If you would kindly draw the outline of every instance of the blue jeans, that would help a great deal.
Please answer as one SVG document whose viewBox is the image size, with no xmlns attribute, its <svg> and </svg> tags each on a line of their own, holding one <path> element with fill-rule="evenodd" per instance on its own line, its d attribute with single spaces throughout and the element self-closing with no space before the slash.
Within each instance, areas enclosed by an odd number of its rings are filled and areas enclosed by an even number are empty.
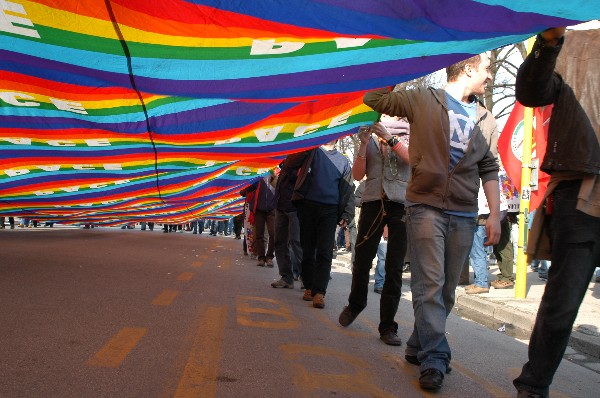
<svg viewBox="0 0 600 398">
<path fill-rule="evenodd" d="M 297 212 L 286 212 L 276 209 L 275 212 L 275 225 L 274 250 L 280 275 L 284 281 L 293 285 L 294 268 L 298 269 L 297 261 L 301 261 L 302 255 L 302 249 L 300 245 L 300 229 Z"/>
<path fill-rule="evenodd" d="M 484 244 L 487 238 L 485 225 L 477 225 L 473 239 L 473 245 L 470 252 L 470 263 L 474 271 L 475 277 L 475 286 L 480 287 L 489 288 L 487 263 L 486 252 Z"/>
<path fill-rule="evenodd" d="M 383 288 L 386 273 L 385 270 L 385 264 L 387 249 L 387 241 L 379 241 L 377 252 L 377 263 L 375 271 L 375 275 L 374 280 L 375 278 L 374 288 L 379 289 Z"/>
<path fill-rule="evenodd" d="M 576 209 L 577 199 L 581 180 L 561 182 L 552 193 L 554 204 L 550 222 L 551 228 L 552 251 L 551 258 L 552 264 L 548 273 L 548 278 L 529 344 L 528 356 L 529 361 L 524 365 L 520 376 L 512 382 L 517 389 L 532 391 L 547 396 L 549 392 L 549 387 L 566 349 L 575 319 L 595 269 L 600 262 L 600 219 L 586 214 Z"/>
<path fill-rule="evenodd" d="M 338 205 L 327 205 L 307 200 L 303 200 L 297 204 L 300 226 L 300 231 L 302 250 L 302 259 L 301 272 L 303 284 L 307 290 L 311 290 L 313 296 L 318 293 L 325 294 L 329 281 L 331 269 L 333 253 L 332 249 L 335 241 L 335 233 L 338 220 Z"/>
<path fill-rule="evenodd" d="M 476 224 L 475 218 L 457 216 L 444 213 L 442 210 L 425 205 L 415 205 L 407 208 L 406 224 L 411 255 L 411 286 L 414 315 L 414 329 L 407 343 L 406 355 L 416 355 L 421 364 L 421 371 L 432 368 L 436 369 L 445 374 L 451 359 L 451 351 L 445 333 L 447 317 L 451 311 L 455 302 L 455 292 L 461 271 L 470 253 Z"/>
</svg>

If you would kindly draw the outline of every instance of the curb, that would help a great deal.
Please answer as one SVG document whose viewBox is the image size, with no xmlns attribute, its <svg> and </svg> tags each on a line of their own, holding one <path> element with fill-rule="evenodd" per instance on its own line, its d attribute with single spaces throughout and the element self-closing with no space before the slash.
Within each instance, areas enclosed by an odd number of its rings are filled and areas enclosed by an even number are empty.
<svg viewBox="0 0 600 398">
<path fill-rule="evenodd" d="M 522 311 L 517 308 L 509 306 L 479 297 L 472 296 L 462 293 L 457 293 L 455 307 L 454 309 L 459 311 L 459 315 L 467 315 L 470 311 L 474 318 L 478 318 L 483 317 L 483 320 L 475 319 L 474 320 L 490 328 L 500 324 L 505 325 L 506 331 L 510 331 L 511 335 L 529 339 L 535 323 L 536 315 Z M 597 336 L 586 334 L 573 329 L 568 345 L 580 352 L 590 355 L 596 358 L 600 358 L 600 338 Z M 467 314 L 463 312 L 466 309 Z"/>
</svg>

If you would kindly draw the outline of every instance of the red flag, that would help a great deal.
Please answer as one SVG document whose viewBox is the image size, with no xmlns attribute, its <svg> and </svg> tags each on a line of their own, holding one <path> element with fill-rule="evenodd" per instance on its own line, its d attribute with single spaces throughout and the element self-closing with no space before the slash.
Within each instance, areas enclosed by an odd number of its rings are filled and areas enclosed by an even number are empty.
<svg viewBox="0 0 600 398">
<path fill-rule="evenodd" d="M 520 193 L 521 185 L 522 156 L 524 106 L 517 101 L 498 140 L 498 151 L 502 162 L 511 181 Z M 541 108 L 534 108 L 533 134 L 532 145 L 532 160 L 537 158 L 541 164 L 545 154 L 547 139 L 547 129 L 552 109 L 552 105 Z M 547 187 L 550 176 L 538 169 L 538 188 L 531 191 L 530 202 L 530 210 L 536 209 L 542 201 Z"/>
</svg>

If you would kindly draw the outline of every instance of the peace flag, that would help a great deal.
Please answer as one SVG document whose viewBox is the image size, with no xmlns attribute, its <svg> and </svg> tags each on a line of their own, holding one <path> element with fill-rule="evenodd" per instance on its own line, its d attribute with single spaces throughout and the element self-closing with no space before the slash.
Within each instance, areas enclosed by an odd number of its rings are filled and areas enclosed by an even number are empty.
<svg viewBox="0 0 600 398">
<path fill-rule="evenodd" d="M 172 222 L 201 217 L 227 217 L 243 209 L 238 191 L 278 164 L 286 156 L 356 132 L 359 126 L 373 122 L 379 116 L 361 102 L 366 91 L 414 79 L 481 52 L 522 40 L 548 27 L 571 25 L 600 17 L 600 1 L 460 0 L 437 1 L 371 0 L 301 0 L 277 1 L 169 0 L 155 1 L 133 0 L 0 0 L 0 214 L 42 220 L 109 225 L 139 221 Z"/>
</svg>

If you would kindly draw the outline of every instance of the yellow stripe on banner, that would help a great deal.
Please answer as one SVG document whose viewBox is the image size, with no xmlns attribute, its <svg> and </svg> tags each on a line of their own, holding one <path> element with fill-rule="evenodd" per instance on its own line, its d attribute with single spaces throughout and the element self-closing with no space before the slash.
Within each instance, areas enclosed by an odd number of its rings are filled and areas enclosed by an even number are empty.
<svg viewBox="0 0 600 398">
<path fill-rule="evenodd" d="M 130 353 L 147 331 L 147 328 L 137 328 L 127 327 L 122 329 L 103 347 L 92 357 L 87 361 L 87 365 L 97 367 L 104 367 L 115 368 L 119 367 L 129 353 Z"/>
<path fill-rule="evenodd" d="M 179 291 L 169 290 L 165 290 L 158 295 L 152 302 L 153 305 L 166 306 L 170 305 L 172 303 L 179 293 Z"/>
<path fill-rule="evenodd" d="M 190 398 L 194 397 L 211 398 L 216 396 L 217 378 L 221 355 L 224 336 L 224 330 L 227 311 L 227 307 L 209 307 L 206 311 L 201 324 L 196 333 L 193 345 L 188 358 L 184 371 L 174 395 L 175 398 Z"/>
</svg>

